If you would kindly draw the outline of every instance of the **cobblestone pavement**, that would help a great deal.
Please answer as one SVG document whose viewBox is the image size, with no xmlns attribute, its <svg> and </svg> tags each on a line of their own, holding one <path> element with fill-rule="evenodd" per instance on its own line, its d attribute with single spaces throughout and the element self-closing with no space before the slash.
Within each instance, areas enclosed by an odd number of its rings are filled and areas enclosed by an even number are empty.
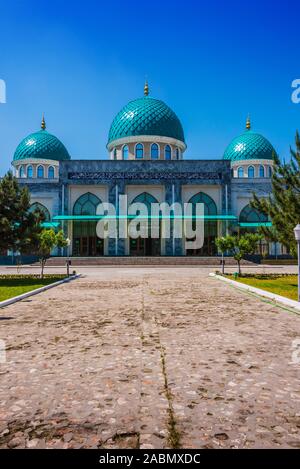
<svg viewBox="0 0 300 469">
<path fill-rule="evenodd" d="M 0 364 L 0 448 L 77 448 L 81 447 L 110 448 L 151 448 L 178 447 L 191 448 L 300 447 L 300 364 L 292 364 L 292 342 L 300 336 L 300 316 L 272 305 L 208 276 L 208 269 L 194 268 L 165 269 L 149 268 L 99 268 L 79 279 L 0 310 L 0 338 L 6 342 L 7 362 Z"/>
</svg>

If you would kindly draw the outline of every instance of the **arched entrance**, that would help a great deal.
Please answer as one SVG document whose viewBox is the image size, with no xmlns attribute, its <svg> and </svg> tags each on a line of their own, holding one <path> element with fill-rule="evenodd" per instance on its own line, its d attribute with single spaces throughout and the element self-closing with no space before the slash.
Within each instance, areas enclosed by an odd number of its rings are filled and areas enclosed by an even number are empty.
<svg viewBox="0 0 300 469">
<path fill-rule="evenodd" d="M 148 234 L 148 238 L 140 238 L 134 239 L 130 238 L 129 242 L 130 244 L 130 256 L 159 256 L 161 252 L 161 242 L 160 238 L 151 238 L 151 232 L 150 219 L 148 218 L 149 222 Z M 151 214 L 151 203 L 158 203 L 157 199 L 149 193 L 144 192 L 136 197 L 131 203 L 142 203 L 146 205 L 148 212 L 148 216 L 149 218 Z"/>
<path fill-rule="evenodd" d="M 48 209 L 42 204 L 38 202 L 36 202 L 32 204 L 29 209 L 30 212 L 38 211 L 42 213 L 44 217 L 44 222 L 49 222 L 50 220 L 50 213 Z"/>
<path fill-rule="evenodd" d="M 97 221 L 83 221 L 79 220 L 73 222 L 73 256 L 86 257 L 103 255 L 104 249 L 103 240 L 97 237 L 96 230 Z M 102 202 L 96 195 L 88 192 L 78 198 L 73 207 L 73 215 L 78 216 L 92 216 L 96 215 L 97 206 Z"/>
<path fill-rule="evenodd" d="M 254 223 L 252 224 L 260 223 L 264 223 L 268 222 L 268 217 L 254 208 L 252 208 L 248 203 L 242 210 L 240 214 L 239 221 L 241 223 L 245 223 L 249 224 Z"/>
<path fill-rule="evenodd" d="M 242 210 L 239 217 L 239 222 L 240 226 L 239 230 L 240 234 L 253 233 L 257 232 L 259 224 L 268 223 L 268 217 L 254 208 L 253 209 L 249 203 Z M 260 254 L 258 255 L 264 256 L 269 254 L 269 243 L 263 239 L 259 241 L 255 254 Z"/>
<path fill-rule="evenodd" d="M 217 249 L 216 251 L 215 240 L 217 236 L 217 220 L 204 220 L 204 243 L 202 248 L 193 250 L 187 250 L 186 254 L 190 256 L 212 256 L 216 255 Z M 217 215 L 217 207 L 215 203 L 211 197 L 203 192 L 199 192 L 192 197 L 189 201 L 189 203 L 193 204 L 193 217 L 196 213 L 196 204 L 200 203 L 204 204 L 204 216 L 212 216 Z M 195 227 L 192 228 L 195 229 Z"/>
</svg>

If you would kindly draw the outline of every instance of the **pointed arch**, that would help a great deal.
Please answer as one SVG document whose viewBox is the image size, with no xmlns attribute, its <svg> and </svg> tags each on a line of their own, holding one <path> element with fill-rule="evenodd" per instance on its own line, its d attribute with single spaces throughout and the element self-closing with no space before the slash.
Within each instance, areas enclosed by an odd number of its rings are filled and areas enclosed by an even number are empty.
<svg viewBox="0 0 300 469">
<path fill-rule="evenodd" d="M 272 178 L 272 168 L 270 165 L 268 168 L 268 177 L 271 178 Z"/>
<path fill-rule="evenodd" d="M 208 195 L 203 192 L 200 192 L 196 194 L 189 200 L 189 203 L 193 204 L 202 203 L 204 204 L 204 215 L 216 215 L 217 213 L 217 208 L 216 204 L 212 198 Z"/>
<path fill-rule="evenodd" d="M 29 209 L 29 212 L 39 211 L 43 213 L 45 218 L 44 222 L 45 221 L 46 222 L 50 221 L 50 213 L 48 209 L 42 204 L 38 202 L 36 202 L 32 204 Z"/>
<path fill-rule="evenodd" d="M 256 209 L 251 207 L 250 204 L 249 204 L 244 207 L 240 213 L 239 220 L 240 223 L 263 223 L 268 222 L 268 217 L 264 214 L 260 212 Z"/>
<path fill-rule="evenodd" d="M 165 160 L 171 160 L 172 157 L 172 153 L 170 145 L 166 145 L 165 148 Z"/>
<path fill-rule="evenodd" d="M 101 200 L 95 195 L 89 192 L 87 192 L 79 197 L 74 204 L 73 209 L 73 215 L 96 215 L 97 206 L 101 203 Z"/>
<path fill-rule="evenodd" d="M 252 165 L 248 167 L 248 178 L 254 178 L 255 176 L 255 172 L 254 165 L 253 167 Z"/>
<path fill-rule="evenodd" d="M 24 178 L 25 176 L 25 172 L 24 167 L 22 164 L 19 169 L 19 176 L 20 178 Z"/>
<path fill-rule="evenodd" d="M 135 150 L 135 158 L 138 159 L 142 159 L 144 156 L 144 147 L 142 143 L 138 143 L 137 145 L 136 143 Z"/>
<path fill-rule="evenodd" d="M 27 168 L 27 178 L 33 178 L 33 168 L 30 164 Z"/>
<path fill-rule="evenodd" d="M 204 241 L 203 246 L 199 249 L 187 251 L 187 255 L 201 255 L 199 256 L 207 255 L 211 256 L 216 254 L 215 238 L 217 237 L 218 229 L 217 224 L 217 220 L 210 219 L 204 221 Z M 210 216 L 217 215 L 217 207 L 215 202 L 210 196 L 203 192 L 197 192 L 194 196 L 190 198 L 189 203 L 193 204 L 193 208 L 192 213 L 194 217 L 196 214 L 196 204 L 200 203 L 204 204 L 204 216 Z M 193 229 L 196 229 L 196 220 L 193 220 L 192 223 Z"/>
<path fill-rule="evenodd" d="M 151 204 L 154 203 L 158 203 L 158 201 L 155 197 L 150 194 L 146 192 L 144 192 L 136 196 L 132 202 L 133 203 L 142 203 L 146 205 L 148 210 L 148 214 L 150 214 L 151 208 Z"/>
<path fill-rule="evenodd" d="M 152 143 L 151 146 L 151 159 L 159 159 L 159 145 L 156 143 Z"/>
<path fill-rule="evenodd" d="M 37 168 L 37 178 L 44 178 L 44 166 L 40 165 Z"/>
<path fill-rule="evenodd" d="M 49 166 L 48 171 L 48 178 L 50 179 L 54 179 L 55 177 L 55 173 L 54 168 L 53 166 Z"/>
<path fill-rule="evenodd" d="M 122 149 L 122 156 L 123 160 L 128 160 L 129 158 L 129 149 L 128 145 L 124 145 Z"/>
<path fill-rule="evenodd" d="M 243 167 L 239 167 L 238 170 L 238 172 L 237 177 L 239 178 L 243 178 L 244 176 L 244 169 Z"/>
<path fill-rule="evenodd" d="M 260 178 L 264 178 L 265 176 L 265 169 L 263 165 L 260 165 L 259 168 L 259 176 Z"/>
</svg>

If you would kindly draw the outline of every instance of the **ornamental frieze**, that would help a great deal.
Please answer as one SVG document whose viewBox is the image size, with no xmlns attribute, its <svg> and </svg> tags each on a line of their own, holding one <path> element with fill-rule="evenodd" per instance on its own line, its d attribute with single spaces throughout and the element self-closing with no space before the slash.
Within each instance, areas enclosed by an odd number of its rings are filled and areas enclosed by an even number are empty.
<svg viewBox="0 0 300 469">
<path fill-rule="evenodd" d="M 218 180 L 222 179 L 222 174 L 217 172 L 170 172 L 164 171 L 156 172 L 115 172 L 84 171 L 80 172 L 72 172 L 68 173 L 68 180 L 105 180 L 109 181 L 114 180 L 173 180 Z"/>
</svg>

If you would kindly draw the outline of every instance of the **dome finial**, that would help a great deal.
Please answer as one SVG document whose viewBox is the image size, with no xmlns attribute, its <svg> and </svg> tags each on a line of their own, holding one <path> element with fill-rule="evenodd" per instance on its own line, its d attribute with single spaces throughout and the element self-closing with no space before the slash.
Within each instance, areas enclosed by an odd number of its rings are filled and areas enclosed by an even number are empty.
<svg viewBox="0 0 300 469">
<path fill-rule="evenodd" d="M 251 125 L 250 116 L 249 113 L 247 118 L 246 125 L 246 130 L 251 130 Z"/>
<path fill-rule="evenodd" d="M 144 91 L 144 96 L 148 96 L 149 94 L 149 88 L 147 79 L 145 80 Z"/>
<path fill-rule="evenodd" d="M 44 113 L 43 113 L 41 125 L 41 128 L 42 130 L 46 130 L 46 124 L 44 116 Z"/>
</svg>

